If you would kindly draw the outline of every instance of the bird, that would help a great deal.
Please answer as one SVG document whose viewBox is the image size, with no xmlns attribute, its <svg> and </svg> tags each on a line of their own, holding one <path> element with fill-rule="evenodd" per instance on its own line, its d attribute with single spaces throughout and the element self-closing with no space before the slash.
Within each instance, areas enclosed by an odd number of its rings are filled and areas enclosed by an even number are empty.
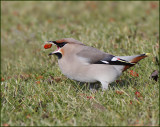
<svg viewBox="0 0 160 127">
<path fill-rule="evenodd" d="M 88 46 L 77 40 L 72 38 L 65 38 L 57 40 L 44 42 L 48 43 L 49 47 L 47 47 L 47 44 L 44 46 L 46 49 L 51 47 L 52 45 L 56 45 L 57 49 L 49 54 L 49 56 L 52 55 L 56 55 L 58 58 L 58 64 L 63 74 L 70 79 L 75 80 L 80 82 L 93 83 L 100 82 L 102 90 L 107 90 L 110 83 L 114 82 L 117 78 L 121 76 L 121 74 L 129 68 L 133 66 L 142 59 L 148 56 L 151 53 L 146 53 L 138 55 L 128 56 L 116 56 L 99 50 L 99 49 L 89 46 Z"/>
</svg>

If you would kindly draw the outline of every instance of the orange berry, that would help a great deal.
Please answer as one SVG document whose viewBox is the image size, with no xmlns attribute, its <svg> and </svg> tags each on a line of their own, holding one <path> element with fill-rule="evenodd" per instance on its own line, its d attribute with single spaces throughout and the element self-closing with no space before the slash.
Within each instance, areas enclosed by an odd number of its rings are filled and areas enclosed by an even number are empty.
<svg viewBox="0 0 160 127">
<path fill-rule="evenodd" d="M 44 47 L 46 49 L 53 47 L 52 46 L 52 44 L 45 44 Z"/>
</svg>

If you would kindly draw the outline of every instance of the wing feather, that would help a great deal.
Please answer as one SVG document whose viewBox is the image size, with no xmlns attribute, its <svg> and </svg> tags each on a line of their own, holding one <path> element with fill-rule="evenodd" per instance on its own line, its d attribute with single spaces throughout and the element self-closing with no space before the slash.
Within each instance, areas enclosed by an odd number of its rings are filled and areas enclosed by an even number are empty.
<svg viewBox="0 0 160 127">
<path fill-rule="evenodd" d="M 84 46 L 84 47 L 81 51 L 77 53 L 77 56 L 82 60 L 86 59 L 85 60 L 85 61 L 91 64 L 99 64 L 102 62 L 100 61 L 104 59 L 105 58 L 110 59 L 114 56 L 110 54 L 108 54 L 97 49 L 92 47 L 86 46 Z"/>
<path fill-rule="evenodd" d="M 122 59 L 115 56 L 101 51 L 95 48 L 87 46 L 84 46 L 84 47 L 81 51 L 77 53 L 77 55 L 81 61 L 82 59 L 84 63 L 84 61 L 88 64 L 100 64 L 115 65 L 134 65 L 135 63 L 128 62 L 127 60 Z"/>
</svg>

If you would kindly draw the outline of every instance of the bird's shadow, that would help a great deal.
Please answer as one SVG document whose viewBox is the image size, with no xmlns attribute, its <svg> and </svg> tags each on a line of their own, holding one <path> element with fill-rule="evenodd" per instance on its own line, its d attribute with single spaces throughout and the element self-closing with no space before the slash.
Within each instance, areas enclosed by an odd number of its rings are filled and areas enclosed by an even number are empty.
<svg viewBox="0 0 160 127">
<path fill-rule="evenodd" d="M 133 84 L 132 80 L 133 82 L 133 78 L 127 78 L 127 80 L 122 79 L 124 80 L 117 80 L 109 84 L 109 89 L 115 90 L 117 88 L 125 88 L 123 87 L 128 88 L 131 84 L 132 82 L 132 86 L 136 86 L 137 85 L 135 81 Z M 89 83 L 76 81 L 76 83 L 79 85 L 76 85 L 76 88 L 77 90 L 80 89 L 84 91 L 89 90 L 100 90 L 101 88 L 101 83 L 99 82 L 93 83 Z"/>
</svg>

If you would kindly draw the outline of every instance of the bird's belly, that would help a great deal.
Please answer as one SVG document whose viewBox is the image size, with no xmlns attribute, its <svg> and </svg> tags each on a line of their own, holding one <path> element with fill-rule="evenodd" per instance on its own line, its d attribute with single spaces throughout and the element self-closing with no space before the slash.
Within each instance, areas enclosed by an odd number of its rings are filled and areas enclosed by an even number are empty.
<svg viewBox="0 0 160 127">
<path fill-rule="evenodd" d="M 63 74 L 67 77 L 74 80 L 82 82 L 97 82 L 96 78 L 92 75 L 90 75 L 87 65 L 83 65 L 75 64 L 77 65 L 73 64 L 72 65 L 70 64 L 66 64 L 63 62 L 59 62 L 59 66 Z"/>
<path fill-rule="evenodd" d="M 67 77 L 74 80 L 82 82 L 97 82 L 97 80 L 92 77 L 86 76 L 80 75 L 82 74 L 77 74 L 76 76 L 71 74 L 66 74 Z"/>
<path fill-rule="evenodd" d="M 111 65 L 92 64 L 92 65 L 77 64 L 67 64 L 63 62 L 59 62 L 59 66 L 63 74 L 69 78 L 77 81 L 84 82 L 91 82 L 104 81 L 109 83 L 112 82 L 118 78 L 121 74 L 119 74 L 115 68 Z"/>
<path fill-rule="evenodd" d="M 121 74 L 122 73 L 118 71 L 113 67 L 115 66 L 109 65 L 104 65 L 94 64 L 90 67 L 91 69 L 90 70 L 94 75 L 97 79 L 98 81 L 103 82 L 101 81 L 110 83 L 116 80 Z"/>
<path fill-rule="evenodd" d="M 62 73 L 67 77 L 74 80 L 82 82 L 96 82 L 97 80 L 91 75 L 87 74 L 87 71 L 81 72 L 80 70 L 76 71 L 73 70 L 61 69 Z M 80 67 L 79 69 L 81 69 Z"/>
</svg>

